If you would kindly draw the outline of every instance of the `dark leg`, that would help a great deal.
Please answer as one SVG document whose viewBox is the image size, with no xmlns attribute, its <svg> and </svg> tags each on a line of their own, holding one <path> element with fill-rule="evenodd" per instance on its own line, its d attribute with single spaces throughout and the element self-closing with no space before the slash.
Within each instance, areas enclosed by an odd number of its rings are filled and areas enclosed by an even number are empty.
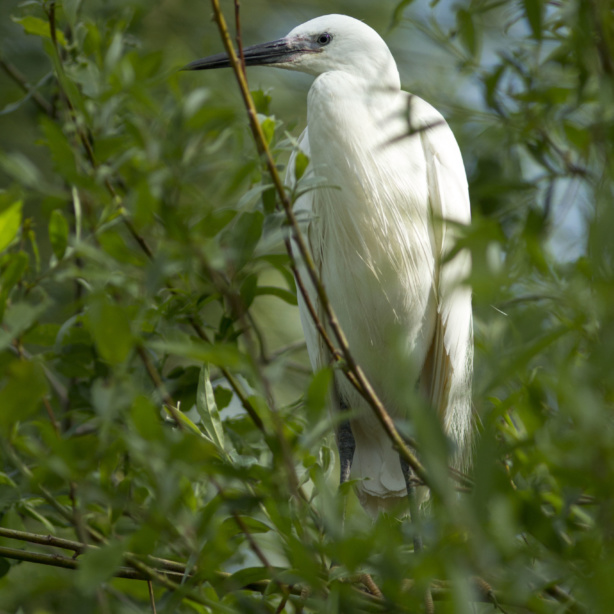
<svg viewBox="0 0 614 614">
<path fill-rule="evenodd" d="M 349 420 L 345 420 L 340 423 L 337 432 L 337 443 L 339 452 L 340 464 L 340 486 L 349 480 L 354 453 L 356 445 Z M 347 412 L 348 407 L 341 399 L 339 403 L 341 412 Z M 344 496 L 342 524 L 344 524 L 346 503 L 346 500 Z"/>
<path fill-rule="evenodd" d="M 340 464 L 340 486 L 349 480 L 354 453 L 356 445 L 349 420 L 345 420 L 340 423 L 336 433 L 336 437 L 339 454 Z M 347 497 L 343 496 L 342 505 L 341 529 L 344 533 Z M 348 408 L 346 404 L 340 400 L 339 403 L 339 408 L 342 413 L 347 412 Z M 331 568 L 335 567 L 339 564 L 333 559 L 331 562 Z"/>
<path fill-rule="evenodd" d="M 337 442 L 339 451 L 340 463 L 340 485 L 348 481 L 350 476 L 351 468 L 356 445 L 349 420 L 344 420 L 339 426 L 337 434 Z"/>
<path fill-rule="evenodd" d="M 400 458 L 401 467 L 405 481 L 407 490 L 411 520 L 414 525 L 418 525 L 413 539 L 414 545 L 414 552 L 420 552 L 422 549 L 422 539 L 419 533 L 419 508 L 416 496 L 416 489 L 411 468 L 405 459 Z"/>
</svg>

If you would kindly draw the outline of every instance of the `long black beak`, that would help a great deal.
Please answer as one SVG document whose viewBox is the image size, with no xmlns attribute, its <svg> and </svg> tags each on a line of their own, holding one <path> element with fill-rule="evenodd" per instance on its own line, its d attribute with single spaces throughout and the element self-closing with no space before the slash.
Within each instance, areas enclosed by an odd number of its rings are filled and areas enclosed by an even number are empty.
<svg viewBox="0 0 614 614">
<path fill-rule="evenodd" d="M 244 48 L 243 53 L 246 66 L 270 65 L 289 63 L 302 52 L 307 51 L 304 45 L 301 45 L 299 41 L 287 39 L 281 39 L 276 41 L 260 44 Z M 183 70 L 203 70 L 227 67 L 231 66 L 227 53 L 221 53 L 193 61 L 184 67 Z"/>
</svg>

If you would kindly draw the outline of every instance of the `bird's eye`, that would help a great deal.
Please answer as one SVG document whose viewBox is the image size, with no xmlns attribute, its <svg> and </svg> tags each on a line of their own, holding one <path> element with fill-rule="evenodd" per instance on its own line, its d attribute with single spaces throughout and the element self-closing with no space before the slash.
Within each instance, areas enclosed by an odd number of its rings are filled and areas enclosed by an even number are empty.
<svg viewBox="0 0 614 614">
<path fill-rule="evenodd" d="M 317 43 L 322 46 L 329 44 L 332 39 L 332 35 L 326 32 L 319 35 L 318 35 L 317 39 Z"/>
</svg>

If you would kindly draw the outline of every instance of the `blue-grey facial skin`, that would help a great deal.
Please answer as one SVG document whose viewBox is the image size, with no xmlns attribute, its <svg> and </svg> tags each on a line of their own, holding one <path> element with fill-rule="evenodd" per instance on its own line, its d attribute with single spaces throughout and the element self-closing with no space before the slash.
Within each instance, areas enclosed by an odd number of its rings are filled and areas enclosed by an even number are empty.
<svg viewBox="0 0 614 614">
<path fill-rule="evenodd" d="M 323 38 L 324 33 L 314 38 L 284 38 L 271 42 L 254 45 L 243 49 L 243 55 L 247 66 L 290 64 L 301 55 L 309 53 L 319 53 L 331 38 Z M 204 70 L 229 67 L 230 61 L 226 52 L 193 61 L 185 66 L 183 70 Z"/>
</svg>

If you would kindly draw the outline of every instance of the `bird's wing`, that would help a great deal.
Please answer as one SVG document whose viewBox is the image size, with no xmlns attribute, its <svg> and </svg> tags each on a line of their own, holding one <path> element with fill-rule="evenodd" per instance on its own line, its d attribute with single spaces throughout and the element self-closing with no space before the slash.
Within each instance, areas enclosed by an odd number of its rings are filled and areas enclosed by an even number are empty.
<svg viewBox="0 0 614 614">
<path fill-rule="evenodd" d="M 300 317 L 311 365 L 314 371 L 320 368 L 326 364 L 323 345 L 308 309 L 306 302 L 300 291 L 297 288 L 297 297 Z M 302 232 L 310 248 L 309 236 L 310 225 L 313 213 L 313 205 L 314 191 L 312 190 L 301 195 L 296 199 L 293 209 Z M 316 290 L 303 263 L 298 247 L 294 240 L 291 240 L 292 252 L 297 264 L 297 269 L 310 301 L 323 322 Z M 310 150 L 307 127 L 301 135 L 298 142 L 298 148 L 293 151 L 289 160 L 286 173 L 286 184 L 292 188 L 296 186 L 295 167 L 297 154 L 300 150 L 309 158 Z M 307 179 L 314 174 L 310 163 L 302 176 Z"/>
<path fill-rule="evenodd" d="M 452 132 L 441 115 L 432 106 L 416 97 L 412 98 L 410 119 L 414 130 L 419 130 L 426 161 L 429 196 L 433 219 L 436 262 L 440 263 L 437 276 L 438 316 L 433 340 L 423 368 L 421 380 L 442 421 L 445 431 L 457 444 L 457 464 L 463 464 L 462 456 L 468 446 L 471 429 L 471 380 L 473 357 L 473 338 L 471 300 L 471 290 L 465 283 L 471 268 L 470 255 L 466 249 L 450 257 L 456 243 L 458 225 L 469 225 L 471 218 L 467 179 L 460 150 Z"/>
</svg>

